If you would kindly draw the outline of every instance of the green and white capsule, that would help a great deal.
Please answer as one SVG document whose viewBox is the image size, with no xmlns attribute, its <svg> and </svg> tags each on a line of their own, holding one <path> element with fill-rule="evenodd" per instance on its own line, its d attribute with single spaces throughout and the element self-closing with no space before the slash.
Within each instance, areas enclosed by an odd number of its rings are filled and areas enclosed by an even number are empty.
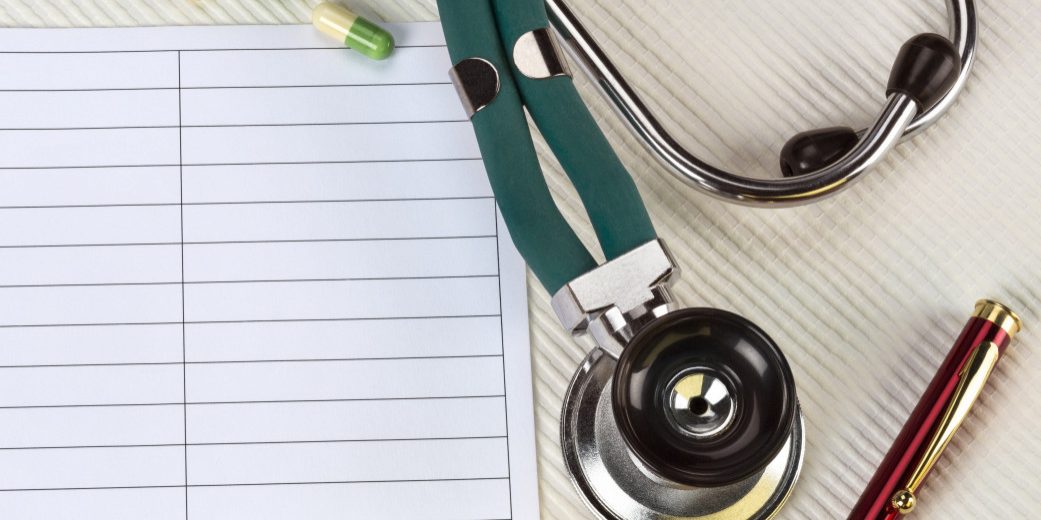
<svg viewBox="0 0 1041 520">
<path fill-rule="evenodd" d="M 376 60 L 386 59 L 392 52 L 394 48 L 394 39 L 390 33 L 364 18 L 359 16 L 339 5 L 327 2 L 323 2 L 315 7 L 312 13 L 312 24 L 322 32 L 342 42 L 348 47 Z"/>
</svg>

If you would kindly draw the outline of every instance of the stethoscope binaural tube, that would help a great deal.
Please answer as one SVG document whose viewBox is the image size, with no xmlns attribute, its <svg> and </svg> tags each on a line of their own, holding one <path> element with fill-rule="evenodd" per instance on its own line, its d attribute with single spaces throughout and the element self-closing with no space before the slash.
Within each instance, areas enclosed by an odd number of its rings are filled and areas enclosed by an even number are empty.
<svg viewBox="0 0 1041 520">
<path fill-rule="evenodd" d="M 611 260 L 656 237 L 656 233 L 632 179 L 596 126 L 595 122 L 566 77 L 550 77 L 537 90 L 523 79 L 515 83 L 500 37 L 490 3 L 486 0 L 472 1 L 439 1 L 439 8 L 453 63 L 463 63 L 476 57 L 492 66 L 498 91 L 493 101 L 476 110 L 471 117 L 497 202 L 517 247 L 533 271 L 550 293 L 554 293 L 571 280 L 595 268 L 597 264 L 559 212 L 548 189 L 532 143 L 521 100 L 521 92 L 532 101 L 527 106 L 580 194 L 607 259 Z M 538 22 L 526 17 L 517 20 L 517 31 Z M 481 61 L 468 61 L 478 68 Z"/>
<path fill-rule="evenodd" d="M 976 8 L 973 0 L 948 0 L 949 38 L 942 51 L 943 57 L 926 72 L 937 77 L 936 90 L 916 91 L 893 87 L 893 80 L 906 81 L 911 79 L 898 73 L 904 63 L 898 59 L 882 111 L 870 127 L 858 132 L 846 127 L 837 127 L 807 132 L 794 136 L 782 152 L 782 169 L 785 179 L 756 179 L 725 171 L 702 160 L 679 144 L 656 118 L 563 0 L 545 0 L 553 26 L 562 37 L 564 45 L 648 150 L 663 164 L 688 184 L 720 199 L 752 206 L 781 207 L 808 203 L 838 193 L 883 159 L 896 144 L 917 134 L 938 120 L 952 105 L 968 79 L 976 56 L 977 30 Z M 824 151 L 799 167 L 791 168 L 792 157 L 805 156 L 807 151 Z M 835 131 L 840 131 L 842 139 L 836 139 Z"/>
<path fill-rule="evenodd" d="M 767 518 L 785 501 L 801 467 L 803 437 L 794 381 L 779 348 L 756 325 L 732 313 L 711 309 L 678 310 L 669 288 L 678 268 L 657 236 L 635 185 L 580 98 L 554 44 L 542 0 L 438 0 L 453 67 L 451 75 L 474 126 L 492 188 L 515 243 L 540 281 L 553 296 L 553 305 L 565 327 L 577 335 L 587 331 L 598 343 L 573 380 L 562 416 L 565 461 L 578 489 L 594 509 L 607 519 L 655 518 L 694 519 L 727 511 L 739 511 L 733 518 Z M 607 260 L 598 266 L 556 209 L 536 157 L 522 107 L 526 107 L 581 196 Z M 595 460 L 571 460 L 576 452 L 614 457 L 601 472 Z M 587 414 L 597 416 L 598 432 L 572 433 L 574 424 L 588 426 Z M 618 389 L 635 389 L 634 393 L 608 393 L 612 380 Z M 632 473 L 616 479 L 612 470 Z M 650 392 L 640 392 L 651 376 Z M 660 341 L 681 336 L 683 341 Z"/>
</svg>

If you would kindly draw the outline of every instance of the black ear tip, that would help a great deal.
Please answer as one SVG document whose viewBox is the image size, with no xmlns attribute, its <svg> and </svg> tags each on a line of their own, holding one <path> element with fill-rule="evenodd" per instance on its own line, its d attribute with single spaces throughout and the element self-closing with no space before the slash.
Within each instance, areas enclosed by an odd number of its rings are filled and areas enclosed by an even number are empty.
<svg viewBox="0 0 1041 520">
<path fill-rule="evenodd" d="M 904 45 L 922 46 L 943 52 L 949 52 L 957 56 L 957 52 L 953 44 L 948 38 L 936 33 L 921 33 L 910 38 Z"/>
<path fill-rule="evenodd" d="M 831 127 L 822 129 L 809 131 L 798 134 L 789 140 L 782 149 L 780 160 L 782 174 L 786 177 L 796 177 L 819 170 L 838 160 L 854 148 L 859 140 L 853 128 L 845 127 Z"/>
<path fill-rule="evenodd" d="M 938 34 L 926 33 L 914 36 L 902 46 L 892 70 L 886 94 L 903 93 L 913 98 L 919 106 L 920 112 L 931 108 L 942 99 L 956 82 L 960 71 L 960 56 L 953 43 L 948 39 Z"/>
</svg>

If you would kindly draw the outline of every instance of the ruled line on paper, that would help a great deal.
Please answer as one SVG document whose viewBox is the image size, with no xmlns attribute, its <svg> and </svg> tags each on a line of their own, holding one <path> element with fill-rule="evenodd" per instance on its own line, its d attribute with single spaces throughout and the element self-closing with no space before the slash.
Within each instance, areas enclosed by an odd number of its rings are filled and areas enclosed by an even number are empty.
<svg viewBox="0 0 1041 520">
<path fill-rule="evenodd" d="M 331 278 L 268 279 L 242 280 L 208 280 L 137 282 L 107 282 L 85 283 L 6 285 L 0 285 L 0 289 L 16 289 L 76 287 L 109 287 L 132 286 L 200 285 L 239 284 L 297 283 L 336 282 L 361 281 L 392 281 L 415 280 L 441 280 L 487 278 L 498 278 L 498 273 L 480 273 L 474 274 L 432 276 L 365 277 Z"/>
<path fill-rule="evenodd" d="M 221 124 L 167 125 L 112 126 L 78 127 L 36 127 L 14 128 L 0 128 L 0 132 L 66 131 L 109 130 L 171 129 L 200 128 L 242 128 L 265 127 L 309 127 L 334 126 L 397 125 L 439 124 L 452 123 L 464 123 L 468 120 L 456 120 L 422 120 L 400 121 L 374 121 L 299 123 L 253 123 L 231 124 Z"/>
<path fill-rule="evenodd" d="M 146 403 L 85 404 L 39 405 L 9 406 L 0 406 L 0 410 L 5 409 L 73 408 L 133 407 L 170 406 L 182 407 L 185 403 L 190 406 L 258 404 L 303 403 L 357 402 L 362 401 L 409 401 L 413 400 L 424 401 L 452 399 L 468 399 L 503 398 L 506 394 L 491 394 L 489 395 L 462 395 L 440 396 L 406 397 L 354 398 L 324 399 L 296 399 L 274 400 L 228 401 L 190 401 L 186 403 L 182 401 L 172 402 Z"/>
<path fill-rule="evenodd" d="M 303 85 L 251 86 L 247 85 L 229 86 L 164 87 L 124 87 L 102 88 L 62 89 L 0 89 L 0 92 L 99 92 L 140 91 L 170 91 L 232 89 L 271 89 L 294 88 L 317 88 L 360 87 L 405 86 L 450 86 L 452 82 L 444 81 L 436 81 L 432 82 L 423 82 L 369 83 Z"/>
<path fill-rule="evenodd" d="M 35 365 L 0 365 L 0 369 L 76 367 L 132 366 L 156 366 L 171 365 L 175 366 L 188 365 L 267 363 L 291 363 L 324 362 L 377 361 L 439 359 L 465 359 L 488 358 L 501 358 L 503 354 L 472 354 L 470 355 L 419 356 L 383 357 L 328 358 L 271 359 L 230 360 L 214 361 L 187 361 L 153 362 L 98 363 L 47 364 Z"/>
<path fill-rule="evenodd" d="M 91 50 L 87 51 L 75 50 L 51 51 L 6 51 L 0 50 L 0 54 L 115 54 L 138 53 L 160 53 L 183 52 L 214 52 L 285 51 L 317 50 L 342 51 L 343 46 L 314 46 L 308 47 L 264 48 L 222 48 L 200 49 L 179 49 L 175 48 L 165 49 L 133 50 Z M 439 48 L 447 48 L 444 44 L 417 45 L 407 45 L 395 44 L 395 50 L 406 49 Z"/>
<path fill-rule="evenodd" d="M 321 243 L 336 242 L 367 242 L 445 240 L 461 240 L 491 238 L 496 238 L 496 235 L 462 235 L 460 236 L 437 236 L 348 238 L 308 239 L 255 240 L 194 241 L 178 242 L 143 242 L 109 243 L 54 244 L 12 245 L 0 245 L 0 249 L 53 248 L 78 247 L 101 247 L 156 246 L 203 245 L 263 244 Z"/>
<path fill-rule="evenodd" d="M 190 167 L 248 166 L 287 165 L 351 164 L 400 163 L 441 162 L 481 161 L 480 157 L 458 157 L 452 158 L 400 159 L 363 160 L 317 161 L 285 161 L 251 162 L 196 163 L 187 163 L 183 164 L 177 163 L 83 165 L 35 166 L 0 166 L 0 170 L 42 170 L 65 169 L 101 169 L 124 168 L 175 167 L 181 166 Z"/>
<path fill-rule="evenodd" d="M 188 442 L 187 446 L 257 445 L 276 444 L 328 444 L 351 443 L 380 442 L 407 442 L 430 441 L 463 440 L 506 439 L 506 435 L 486 435 L 484 436 L 430 437 L 396 438 L 329 439 L 315 440 L 302 439 L 278 441 L 250 441 L 228 442 Z M 23 450 L 57 450 L 107 448 L 140 448 L 163 447 L 181 447 L 186 443 L 170 443 L 168 444 L 82 445 L 70 446 L 37 446 L 15 447 L 0 447 L 0 451 Z"/>
<path fill-rule="evenodd" d="M 267 319 L 222 320 L 170 321 L 140 322 L 78 323 L 54 323 L 31 325 L 26 324 L 5 326 L 0 324 L 0 328 L 19 328 L 38 327 L 43 328 L 66 327 L 103 327 L 169 325 L 175 325 L 183 323 L 190 325 L 221 325 L 244 324 L 297 323 L 348 322 L 426 320 L 445 320 L 475 318 L 498 318 L 500 314 L 489 314 L 436 315 L 408 316 L 378 316 L 331 318 L 301 318 Z"/>
<path fill-rule="evenodd" d="M 405 197 L 395 198 L 341 199 L 291 200 L 224 201 L 198 202 L 128 203 L 61 205 L 0 206 L 0 210 L 9 209 L 34 209 L 93 208 L 139 207 L 186 206 L 214 206 L 237 205 L 284 204 L 334 203 L 396 202 L 425 201 L 478 200 L 493 200 L 493 196 L 458 196 L 456 197 Z"/>
<path fill-rule="evenodd" d="M 508 480 L 510 477 L 473 477 L 471 478 L 452 478 L 418 479 L 376 480 L 332 481 L 286 482 L 246 484 L 190 484 L 186 487 L 196 488 L 219 487 L 273 486 L 291 486 L 337 484 L 363 484 L 386 483 L 435 482 L 468 481 L 497 480 Z M 166 488 L 180 489 L 187 486 L 183 485 L 124 486 L 84 487 L 48 488 L 0 489 L 0 492 L 62 491 L 93 490 L 128 489 L 143 489 Z"/>
</svg>

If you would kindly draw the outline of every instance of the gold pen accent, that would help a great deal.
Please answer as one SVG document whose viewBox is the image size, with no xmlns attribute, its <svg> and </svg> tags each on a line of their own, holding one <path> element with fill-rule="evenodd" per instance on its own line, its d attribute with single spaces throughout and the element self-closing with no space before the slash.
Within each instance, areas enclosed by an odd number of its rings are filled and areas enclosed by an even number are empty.
<svg viewBox="0 0 1041 520">
<path fill-rule="evenodd" d="M 923 454 L 905 484 L 904 488 L 896 493 L 892 500 L 892 504 L 902 515 L 912 511 L 916 504 L 916 493 L 969 413 L 973 405 L 978 398 L 1000 357 L 999 345 L 988 341 L 977 346 L 960 373 L 960 380 L 951 401 L 938 425 Z"/>
<path fill-rule="evenodd" d="M 973 317 L 980 318 L 989 321 L 995 324 L 1005 331 L 1010 337 L 1014 337 L 1021 329 L 1021 319 L 1016 313 L 1003 304 L 991 299 L 982 299 L 976 302 Z"/>
</svg>

